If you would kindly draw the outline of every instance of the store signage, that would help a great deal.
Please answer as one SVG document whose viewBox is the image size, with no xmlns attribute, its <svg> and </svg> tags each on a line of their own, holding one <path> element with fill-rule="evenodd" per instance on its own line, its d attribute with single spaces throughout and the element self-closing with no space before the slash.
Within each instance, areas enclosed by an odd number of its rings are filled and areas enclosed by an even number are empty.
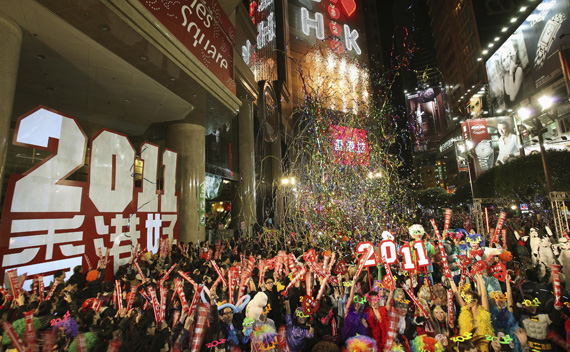
<svg viewBox="0 0 570 352">
<path fill-rule="evenodd" d="M 84 166 L 87 149 L 87 138 L 75 118 L 45 107 L 39 107 L 17 119 L 13 144 L 29 148 L 30 153 L 42 148 L 53 153 L 22 174 L 10 176 L 2 213 L 0 240 L 1 277 L 6 271 L 16 269 L 19 276 L 25 273 L 30 280 L 37 275 L 43 274 L 47 284 L 51 279 L 51 274 L 58 270 L 71 271 L 75 266 L 82 265 L 87 268 L 88 262 L 97 263 L 97 258 L 107 253 L 109 261 L 115 270 L 121 265 L 129 263 L 134 246 L 156 253 L 163 238 L 175 241 L 178 236 L 178 196 L 175 192 L 177 153 L 166 149 L 159 158 L 159 147 L 150 143 L 145 143 L 141 146 L 140 155 L 143 165 L 141 188 L 135 188 L 134 170 L 135 160 L 135 150 L 126 136 L 107 130 L 102 130 L 91 140 L 87 182 L 69 180 L 71 176 Z M 163 165 L 163 190 L 157 190 L 159 165 Z M 111 275 L 113 270 L 108 270 L 106 274 Z"/>
<path fill-rule="evenodd" d="M 333 125 L 331 127 L 331 135 L 333 144 L 334 162 L 336 163 L 348 165 L 369 165 L 369 147 L 367 141 L 367 131 L 365 130 Z"/>
<path fill-rule="evenodd" d="M 324 0 L 320 1 L 326 8 L 326 13 L 317 12 L 312 13 L 305 7 L 301 7 L 301 11 L 300 15 L 301 19 L 302 31 L 305 36 L 309 36 L 314 35 L 317 39 L 322 40 L 328 38 L 329 44 L 332 50 L 339 54 L 345 51 L 353 51 L 359 56 L 362 52 L 358 43 L 359 35 L 358 31 L 353 29 L 346 23 L 338 23 L 337 21 L 341 19 L 341 7 L 344 11 L 346 18 L 351 16 L 356 10 L 356 4 L 354 0 Z M 328 25 L 324 25 L 326 20 Z"/>
<path fill-rule="evenodd" d="M 167 29 L 207 68 L 229 89 L 235 94 L 236 85 L 233 76 L 233 44 L 235 40 L 235 29 L 216 0 L 200 0 L 170 1 L 166 2 L 151 0 L 139 0 L 153 15 Z"/>
<path fill-rule="evenodd" d="M 256 45 L 252 45 L 248 40 L 245 46 L 242 46 L 242 57 L 252 70 L 257 81 L 272 81 L 277 80 L 275 66 L 277 60 L 276 51 L 276 35 L 277 31 L 276 24 L 276 9 L 274 0 L 250 0 L 249 14 L 253 23 L 257 28 L 258 36 L 257 34 Z"/>
<path fill-rule="evenodd" d="M 439 148 L 440 152 L 446 151 L 447 150 L 451 148 L 456 144 L 454 143 L 462 138 L 460 137 L 455 137 L 444 142 Z"/>
</svg>

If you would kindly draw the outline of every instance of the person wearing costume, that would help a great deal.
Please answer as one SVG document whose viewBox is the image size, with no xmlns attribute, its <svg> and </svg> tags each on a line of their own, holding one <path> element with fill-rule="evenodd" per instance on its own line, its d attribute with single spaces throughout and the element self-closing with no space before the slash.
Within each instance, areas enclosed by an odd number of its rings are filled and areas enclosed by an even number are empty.
<svg viewBox="0 0 570 352">
<path fill-rule="evenodd" d="M 434 332 L 434 336 L 443 335 L 448 339 L 453 332 L 450 326 L 447 318 L 447 314 L 440 305 L 436 305 L 433 309 L 431 318 L 433 323 Z"/>
<path fill-rule="evenodd" d="M 536 297 L 526 295 L 522 303 L 518 302 L 514 309 L 514 315 L 520 323 L 521 322 L 526 332 L 528 346 L 532 349 L 538 351 L 555 351 L 555 346 L 549 338 L 550 327 L 553 322 L 559 322 L 561 317 L 560 310 L 556 309 L 552 298 L 546 302 L 542 302 Z"/>
<path fill-rule="evenodd" d="M 453 281 L 449 280 L 456 298 L 461 308 L 461 310 L 458 321 L 459 333 L 463 335 L 468 333 L 472 333 L 474 337 L 484 337 L 487 335 L 494 335 L 494 331 L 491 322 L 491 316 L 489 312 L 489 304 L 487 296 L 487 292 L 480 273 L 476 274 L 477 286 L 480 295 L 472 291 L 459 292 Z M 479 343 L 478 346 L 481 352 L 489 352 L 488 345 Z"/>
<path fill-rule="evenodd" d="M 429 241 L 423 241 L 423 239 L 425 232 L 423 225 L 415 224 L 409 227 L 409 234 L 411 238 L 415 241 L 422 241 L 424 242 L 425 254 L 426 252 L 430 263 L 425 269 L 431 285 L 435 284 L 434 283 L 432 275 L 433 271 L 433 264 L 432 259 L 436 252 L 435 247 Z M 418 269 L 419 276 L 422 277 L 425 273 L 423 267 L 421 273 Z M 415 257 L 415 250 L 414 252 L 414 257 Z M 416 262 L 417 260 L 414 258 Z M 409 244 L 412 245 L 412 243 Z"/>
<path fill-rule="evenodd" d="M 386 336 L 382 334 L 388 330 L 387 321 L 388 311 L 393 295 L 393 291 L 390 292 L 387 305 L 383 306 L 380 306 L 378 293 L 372 291 L 367 294 L 367 301 L 369 302 L 370 306 L 366 308 L 365 312 L 367 315 L 368 327 L 368 331 L 367 335 L 373 337 L 376 343 L 378 350 L 383 350 L 385 343 Z"/>
<path fill-rule="evenodd" d="M 305 315 L 302 307 L 298 307 L 295 311 L 295 317 L 293 318 L 291 314 L 291 310 L 289 300 L 285 301 L 286 314 L 285 318 L 286 324 L 286 340 L 288 348 L 292 352 L 300 352 L 304 350 L 308 340 L 314 336 L 314 331 L 313 327 L 308 325 L 309 320 L 309 316 Z"/>
<path fill-rule="evenodd" d="M 357 293 L 356 295 L 354 292 L 355 288 L 353 284 L 351 289 L 345 312 L 344 323 L 342 330 L 342 336 L 345 341 L 348 339 L 357 335 L 366 335 L 368 327 L 367 314 L 363 308 L 366 301 L 365 297 L 361 294 Z"/>
</svg>

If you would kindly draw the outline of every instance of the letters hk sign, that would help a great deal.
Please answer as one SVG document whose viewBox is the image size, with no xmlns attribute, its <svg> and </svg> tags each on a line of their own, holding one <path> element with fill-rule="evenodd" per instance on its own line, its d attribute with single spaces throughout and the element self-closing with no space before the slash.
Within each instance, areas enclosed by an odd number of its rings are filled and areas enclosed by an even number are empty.
<svg viewBox="0 0 570 352">
<path fill-rule="evenodd" d="M 3 207 L 0 231 L 0 244 L 1 276 L 8 270 L 17 269 L 18 276 L 26 273 L 29 279 L 39 274 L 45 274 L 45 280 L 50 281 L 50 274 L 61 269 L 68 271 L 81 264 L 86 269 L 90 262 L 95 266 L 101 253 L 109 253 L 109 261 L 115 271 L 120 265 L 128 263 L 135 246 L 156 253 L 162 240 L 168 238 L 174 242 L 178 236 L 178 196 L 175 192 L 177 153 L 168 149 L 159 154 L 159 147 L 150 143 L 144 143 L 140 150 L 140 158 L 143 162 L 143 176 L 140 188 L 135 188 L 134 169 L 136 151 L 126 136 L 107 130 L 100 131 L 90 142 L 88 182 L 74 181 L 69 180 L 71 175 L 84 166 L 88 144 L 86 136 L 75 118 L 45 107 L 39 107 L 18 119 L 14 135 L 13 145 L 46 150 L 53 153 L 21 175 L 11 175 Z M 156 189 L 160 164 L 163 170 L 163 190 Z M 111 274 L 111 267 L 106 273 Z"/>
<path fill-rule="evenodd" d="M 358 43 L 359 35 L 358 31 L 351 28 L 348 23 L 349 18 L 353 15 L 357 8 L 355 0 L 312 0 L 312 2 L 321 3 L 321 12 L 312 13 L 305 7 L 301 7 L 301 13 L 300 15 L 303 34 L 307 36 L 315 35 L 317 39 L 322 40 L 327 39 L 332 50 L 339 54 L 345 51 L 353 51 L 359 56 L 362 52 Z"/>
</svg>

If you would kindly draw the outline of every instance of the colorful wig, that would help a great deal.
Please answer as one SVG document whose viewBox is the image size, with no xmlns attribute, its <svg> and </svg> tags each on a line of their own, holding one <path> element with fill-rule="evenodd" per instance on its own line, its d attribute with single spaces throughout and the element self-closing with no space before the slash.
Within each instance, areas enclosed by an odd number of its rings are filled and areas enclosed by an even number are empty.
<svg viewBox="0 0 570 352">
<path fill-rule="evenodd" d="M 25 333 L 26 331 L 26 325 L 25 318 L 22 318 L 17 320 L 12 323 L 12 326 L 17 335 L 19 336 Z M 5 345 L 10 345 L 12 342 L 5 330 L 2 336 L 2 344 Z M 36 331 L 41 327 L 41 323 L 39 319 L 40 318 L 34 317 L 33 320 L 33 324 L 34 328 Z"/>
<path fill-rule="evenodd" d="M 377 350 L 377 345 L 374 339 L 364 335 L 357 335 L 357 336 L 347 339 L 346 343 L 348 352 L 366 352 L 370 351 Z"/>
<path fill-rule="evenodd" d="M 426 335 L 421 335 L 423 336 L 418 336 L 411 342 L 411 346 L 412 352 L 428 351 L 431 352 L 443 352 L 444 349 L 441 343 L 437 340 Z"/>
<path fill-rule="evenodd" d="M 468 234 L 466 240 L 468 247 L 471 247 L 471 243 L 479 243 L 479 247 L 481 248 L 485 246 L 485 241 L 483 237 L 479 234 L 475 234 Z"/>
<path fill-rule="evenodd" d="M 96 334 L 89 332 L 88 332 L 84 334 L 85 338 L 85 346 L 87 351 L 90 351 L 99 341 L 99 339 Z M 75 338 L 71 344 L 70 343 L 69 350 L 71 352 L 76 352 L 78 351 L 77 344 L 77 338 Z"/>
</svg>

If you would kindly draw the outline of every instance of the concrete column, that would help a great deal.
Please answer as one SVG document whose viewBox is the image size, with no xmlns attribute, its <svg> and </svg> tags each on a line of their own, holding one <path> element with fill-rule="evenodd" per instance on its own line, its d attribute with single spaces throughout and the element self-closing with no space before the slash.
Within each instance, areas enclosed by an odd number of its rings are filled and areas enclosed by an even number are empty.
<svg viewBox="0 0 570 352">
<path fill-rule="evenodd" d="M 253 101 L 246 99 L 242 99 L 242 104 L 240 109 L 238 118 L 239 134 L 239 171 L 241 177 L 239 191 L 241 203 L 243 218 L 247 229 L 250 229 L 252 225 L 256 222 L 256 193 L 255 172 L 254 141 Z"/>
<path fill-rule="evenodd" d="M 186 123 L 177 123 L 168 126 L 167 131 L 166 144 L 168 148 L 178 152 L 177 175 L 177 190 L 179 193 L 179 240 L 186 243 L 192 241 L 195 245 L 198 240 L 205 241 L 205 227 L 199 225 L 200 221 L 199 216 L 199 198 L 200 184 L 204 183 L 205 179 L 205 128 L 203 125 Z"/>
<path fill-rule="evenodd" d="M 2 188 L 5 170 L 7 151 L 10 144 L 9 138 L 13 104 L 17 79 L 20 54 L 22 39 L 22 32 L 19 26 L 4 14 L 0 13 L 0 112 L 0 194 Z"/>
</svg>

